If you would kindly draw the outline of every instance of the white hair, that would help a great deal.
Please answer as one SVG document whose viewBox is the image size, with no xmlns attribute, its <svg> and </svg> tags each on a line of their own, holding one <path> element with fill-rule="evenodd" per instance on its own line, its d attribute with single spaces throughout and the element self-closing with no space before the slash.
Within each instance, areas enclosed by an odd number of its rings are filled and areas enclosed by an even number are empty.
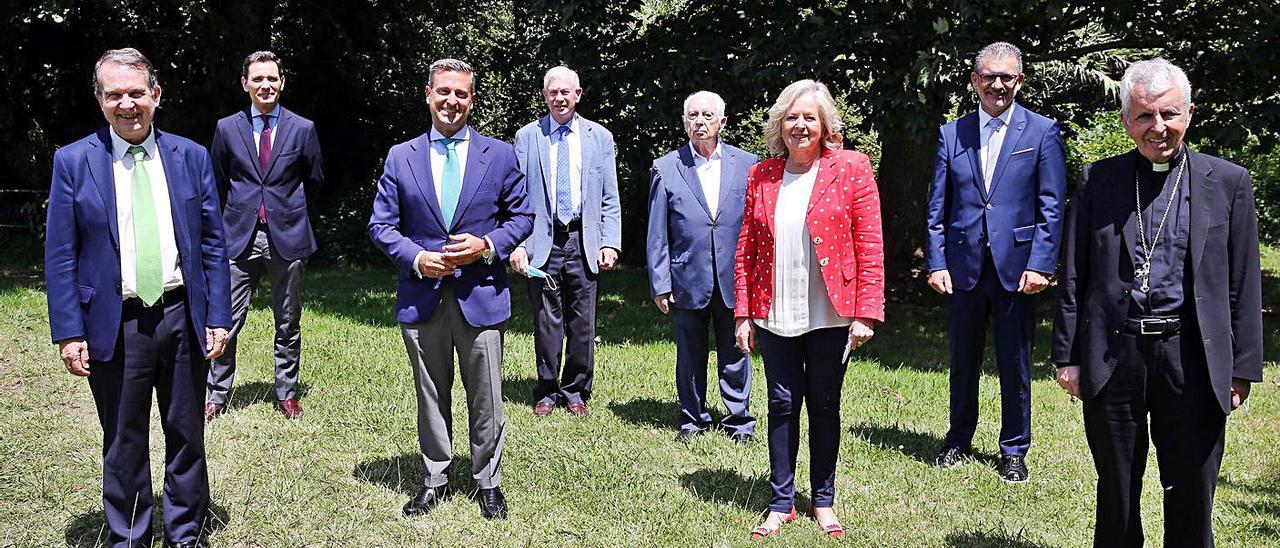
<svg viewBox="0 0 1280 548">
<path fill-rule="evenodd" d="M 1127 117 L 1132 93 L 1138 89 L 1145 89 L 1149 93 L 1161 93 L 1177 86 L 1182 94 L 1182 106 L 1184 112 L 1190 108 L 1191 102 L 1191 88 L 1190 83 L 1184 71 L 1163 58 L 1157 58 L 1149 60 L 1141 61 L 1131 64 L 1123 75 L 1120 86 L 1121 114 Z"/>
<path fill-rule="evenodd" d="M 704 90 L 691 94 L 684 100 L 683 107 L 682 116 L 688 113 L 690 102 L 696 98 L 707 98 L 712 100 L 714 113 L 718 116 L 724 116 L 725 112 L 726 104 L 722 97 L 716 93 Z"/>
<path fill-rule="evenodd" d="M 574 71 L 565 66 L 561 65 L 549 69 L 545 74 L 543 80 L 543 90 L 548 89 L 550 83 L 553 78 L 560 77 L 564 77 L 568 78 L 575 89 L 581 87 L 578 74 Z"/>
</svg>

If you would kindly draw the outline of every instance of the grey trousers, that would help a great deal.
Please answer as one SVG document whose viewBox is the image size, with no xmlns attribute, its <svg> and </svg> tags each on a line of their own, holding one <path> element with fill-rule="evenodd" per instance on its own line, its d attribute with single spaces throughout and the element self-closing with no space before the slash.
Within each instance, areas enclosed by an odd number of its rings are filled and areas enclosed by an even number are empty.
<svg viewBox="0 0 1280 548">
<path fill-rule="evenodd" d="M 470 441 L 471 473 L 480 489 L 497 488 L 501 483 L 500 463 L 505 439 L 505 418 L 501 387 L 501 365 L 505 324 L 478 328 L 467 323 L 454 296 L 452 284 L 445 282 L 439 305 L 430 319 L 424 323 L 400 324 L 415 382 L 418 412 L 418 436 L 425 467 L 424 486 L 439 487 L 447 484 L 446 470 L 452 459 L 452 391 L 454 372 L 454 356 L 456 352 L 467 401 Z"/>
<path fill-rule="evenodd" d="M 233 323 L 225 353 L 211 362 L 207 385 L 207 402 L 225 405 L 235 377 L 238 335 L 246 321 L 250 302 L 264 273 L 271 287 L 272 307 L 275 324 L 274 355 L 275 367 L 275 395 L 277 400 L 296 398 L 301 344 L 300 324 L 301 306 L 300 297 L 305 259 L 285 260 L 274 253 L 267 231 L 260 224 L 255 230 L 253 244 L 239 257 L 230 259 L 231 292 Z"/>
</svg>

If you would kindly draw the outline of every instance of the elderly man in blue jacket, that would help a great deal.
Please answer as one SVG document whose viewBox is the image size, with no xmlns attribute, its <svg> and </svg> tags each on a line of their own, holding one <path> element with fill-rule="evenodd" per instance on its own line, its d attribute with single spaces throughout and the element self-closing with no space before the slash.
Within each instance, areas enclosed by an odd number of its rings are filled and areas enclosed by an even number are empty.
<svg viewBox="0 0 1280 548">
<path fill-rule="evenodd" d="M 734 341 L 734 256 L 741 227 L 749 167 L 757 162 L 757 156 L 719 141 L 719 133 L 727 121 L 724 99 L 711 91 L 699 91 L 686 98 L 681 119 L 690 142 L 655 161 L 651 173 L 647 258 L 651 290 L 655 304 L 663 314 L 672 313 L 677 343 L 676 385 L 680 406 L 679 430 L 675 439 L 683 442 L 703 433 L 714 424 L 706 405 L 708 328 L 714 328 L 720 391 L 728 414 L 718 424 L 734 441 L 745 444 L 753 438 L 756 421 L 748 409 L 751 375 L 749 357 L 740 351 Z"/>
</svg>

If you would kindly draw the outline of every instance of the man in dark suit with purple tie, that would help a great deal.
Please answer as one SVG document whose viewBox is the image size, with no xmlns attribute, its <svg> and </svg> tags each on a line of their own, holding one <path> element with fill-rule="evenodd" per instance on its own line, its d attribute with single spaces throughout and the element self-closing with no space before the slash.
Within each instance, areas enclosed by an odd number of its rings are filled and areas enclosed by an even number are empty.
<svg viewBox="0 0 1280 548">
<path fill-rule="evenodd" d="M 451 398 L 455 355 L 466 393 L 470 439 L 471 473 L 479 489 L 477 497 L 482 514 L 486 519 L 506 519 L 508 506 L 501 490 L 501 459 L 506 430 L 501 381 L 504 327 L 511 312 L 505 260 L 532 231 L 533 217 L 512 145 L 479 134 L 467 124 L 474 97 L 474 70 L 460 60 L 444 59 L 432 63 L 425 93 L 433 124 L 428 132 L 389 149 L 368 226 L 371 239 L 399 268 L 396 314 L 415 380 L 419 444 L 425 467 L 422 489 L 402 508 L 405 515 L 423 514 L 445 497 L 448 490 L 447 468 L 453 457 Z"/>
<path fill-rule="evenodd" d="M 214 360 L 210 368 L 205 409 L 206 421 L 225 412 L 236 371 L 238 334 L 245 324 L 250 301 L 264 274 L 271 286 L 275 330 L 274 345 L 276 407 L 287 419 L 303 415 L 297 397 L 301 343 L 300 323 L 302 274 L 306 260 L 317 248 L 308 216 L 307 193 L 314 195 L 324 178 L 319 142 L 313 122 L 282 107 L 279 101 L 285 82 L 282 61 L 271 51 L 258 51 L 247 56 L 243 63 L 241 84 L 252 105 L 219 121 L 211 148 L 214 172 L 222 202 L 232 285 L 231 292 L 233 319 L 230 342 L 224 355 Z"/>
<path fill-rule="evenodd" d="M 103 500 L 107 542 L 114 548 L 152 546 L 153 494 L 149 461 L 149 421 L 154 390 L 165 440 L 163 504 L 165 547 L 203 547 L 208 523 L 209 494 L 202 412 L 208 361 L 223 352 L 231 323 L 228 273 L 217 194 L 209 155 L 203 147 L 185 138 L 155 129 L 151 122 L 162 95 L 152 63 L 134 48 L 107 51 L 94 66 L 94 92 L 109 125 L 55 152 L 47 220 L 45 266 L 51 335 L 70 374 L 87 377 L 103 432 Z"/>
</svg>

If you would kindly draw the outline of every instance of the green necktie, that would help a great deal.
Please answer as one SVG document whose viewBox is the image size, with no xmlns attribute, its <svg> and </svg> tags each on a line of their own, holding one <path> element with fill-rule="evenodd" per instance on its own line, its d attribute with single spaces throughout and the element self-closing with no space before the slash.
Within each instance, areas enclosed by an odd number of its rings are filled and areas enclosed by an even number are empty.
<svg viewBox="0 0 1280 548">
<path fill-rule="evenodd" d="M 458 156 L 455 149 L 457 140 L 450 138 L 444 138 L 439 140 L 446 148 L 446 158 L 443 170 L 441 189 L 440 205 L 446 230 L 451 228 L 455 211 L 461 194 L 461 180 Z"/>
<path fill-rule="evenodd" d="M 163 278 L 161 260 L 160 242 L 155 203 L 153 197 L 150 179 L 144 164 L 145 152 L 142 146 L 130 146 L 127 151 L 134 159 L 131 181 L 131 201 L 135 242 L 136 290 L 137 295 L 146 306 L 150 306 L 159 300 L 163 292 Z"/>
</svg>

